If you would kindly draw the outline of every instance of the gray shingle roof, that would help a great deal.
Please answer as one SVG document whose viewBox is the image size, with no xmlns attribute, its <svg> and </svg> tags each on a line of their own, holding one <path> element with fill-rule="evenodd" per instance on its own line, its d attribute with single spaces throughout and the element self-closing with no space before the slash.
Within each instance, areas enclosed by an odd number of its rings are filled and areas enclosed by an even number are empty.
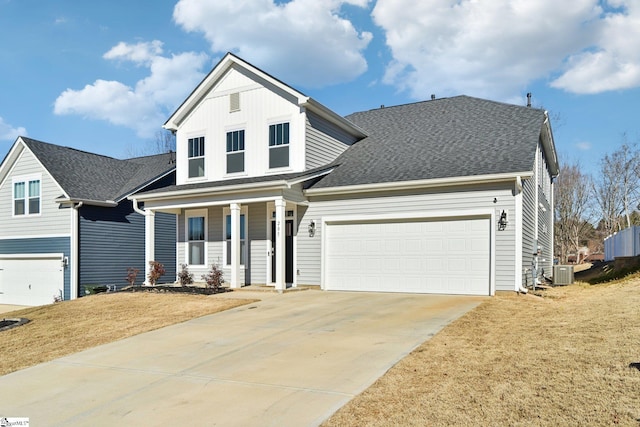
<svg viewBox="0 0 640 427">
<path fill-rule="evenodd" d="M 531 171 L 539 138 L 545 118 L 544 110 L 512 105 L 465 96 L 458 96 L 355 113 L 345 117 L 367 132 L 368 137 L 356 143 L 342 154 L 336 161 L 339 165 L 334 171 L 314 184 L 312 188 L 322 188 L 364 184 L 458 177 Z"/>
<path fill-rule="evenodd" d="M 73 200 L 117 201 L 175 169 L 175 163 L 171 162 L 175 154 L 169 153 L 123 160 L 116 159 L 67 147 L 60 146 L 22 137 L 23 141 L 68 195 Z"/>
</svg>

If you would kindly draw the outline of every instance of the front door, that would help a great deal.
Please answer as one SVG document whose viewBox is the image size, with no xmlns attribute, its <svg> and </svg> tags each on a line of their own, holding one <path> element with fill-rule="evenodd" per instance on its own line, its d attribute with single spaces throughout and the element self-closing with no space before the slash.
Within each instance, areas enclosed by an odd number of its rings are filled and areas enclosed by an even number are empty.
<svg viewBox="0 0 640 427">
<path fill-rule="evenodd" d="M 285 283 L 293 283 L 293 227 L 294 221 L 289 219 L 285 221 Z M 271 221 L 271 242 L 273 250 L 272 249 L 271 264 L 271 281 L 276 282 L 276 244 L 275 240 L 276 236 L 276 221 Z"/>
</svg>

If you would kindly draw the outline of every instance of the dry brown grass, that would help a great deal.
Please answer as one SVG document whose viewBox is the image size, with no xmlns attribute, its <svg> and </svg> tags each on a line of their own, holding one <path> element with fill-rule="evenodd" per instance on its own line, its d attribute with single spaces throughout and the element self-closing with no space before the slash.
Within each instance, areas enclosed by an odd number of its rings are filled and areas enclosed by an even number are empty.
<svg viewBox="0 0 640 427">
<path fill-rule="evenodd" d="M 635 278 L 609 284 L 592 286 L 580 284 L 543 291 L 545 296 L 506 294 L 492 298 L 446 328 L 401 361 L 374 384 L 331 417 L 323 426 L 401 425 L 406 426 L 474 425 L 546 426 L 593 425 L 640 425 L 640 371 L 628 366 L 633 362 L 640 362 L 640 279 Z"/>
<path fill-rule="evenodd" d="M 144 293 L 105 293 L 45 306 L 25 309 L 2 314 L 7 318 L 24 317 L 30 319 L 30 323 L 16 328 L 0 332 L 0 376 L 14 371 L 116 340 L 246 304 L 256 300 L 223 298 L 212 296 Z"/>
</svg>

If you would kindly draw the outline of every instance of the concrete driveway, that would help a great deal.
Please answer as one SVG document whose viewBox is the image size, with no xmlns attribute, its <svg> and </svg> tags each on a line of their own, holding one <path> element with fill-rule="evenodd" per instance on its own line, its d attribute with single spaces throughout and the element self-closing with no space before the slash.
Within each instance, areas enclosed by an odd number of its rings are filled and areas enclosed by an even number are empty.
<svg viewBox="0 0 640 427">
<path fill-rule="evenodd" d="M 25 308 L 30 308 L 26 306 L 13 305 L 5 304 L 0 304 L 0 314 L 8 313 L 9 312 L 22 309 Z"/>
<path fill-rule="evenodd" d="M 115 342 L 0 377 L 0 417 L 28 417 L 33 425 L 62 426 L 116 425 L 129 426 L 190 425 L 253 426 L 316 426 L 370 385 L 398 361 L 449 323 L 480 303 L 484 298 L 424 295 L 329 292 L 309 290 L 282 294 L 237 292 L 233 296 L 259 297 L 262 301 Z"/>
</svg>

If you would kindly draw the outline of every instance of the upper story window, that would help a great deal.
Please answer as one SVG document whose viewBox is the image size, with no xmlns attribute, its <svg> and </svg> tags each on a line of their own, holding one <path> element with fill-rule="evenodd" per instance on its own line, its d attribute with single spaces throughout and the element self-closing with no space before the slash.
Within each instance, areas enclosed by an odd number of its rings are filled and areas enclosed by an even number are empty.
<svg viewBox="0 0 640 427">
<path fill-rule="evenodd" d="M 18 178 L 13 180 L 13 212 L 14 216 L 24 216 L 40 214 L 41 202 L 41 182 L 39 178 Z"/>
<path fill-rule="evenodd" d="M 204 177 L 205 161 L 205 138 L 203 137 L 188 138 L 188 178 Z"/>
<path fill-rule="evenodd" d="M 289 122 L 284 123 L 269 125 L 269 167 L 270 169 L 290 166 L 289 165 Z"/>
<path fill-rule="evenodd" d="M 238 130 L 236 131 L 227 132 L 226 136 L 227 168 L 227 173 L 231 173 L 244 172 L 245 130 Z"/>
</svg>

